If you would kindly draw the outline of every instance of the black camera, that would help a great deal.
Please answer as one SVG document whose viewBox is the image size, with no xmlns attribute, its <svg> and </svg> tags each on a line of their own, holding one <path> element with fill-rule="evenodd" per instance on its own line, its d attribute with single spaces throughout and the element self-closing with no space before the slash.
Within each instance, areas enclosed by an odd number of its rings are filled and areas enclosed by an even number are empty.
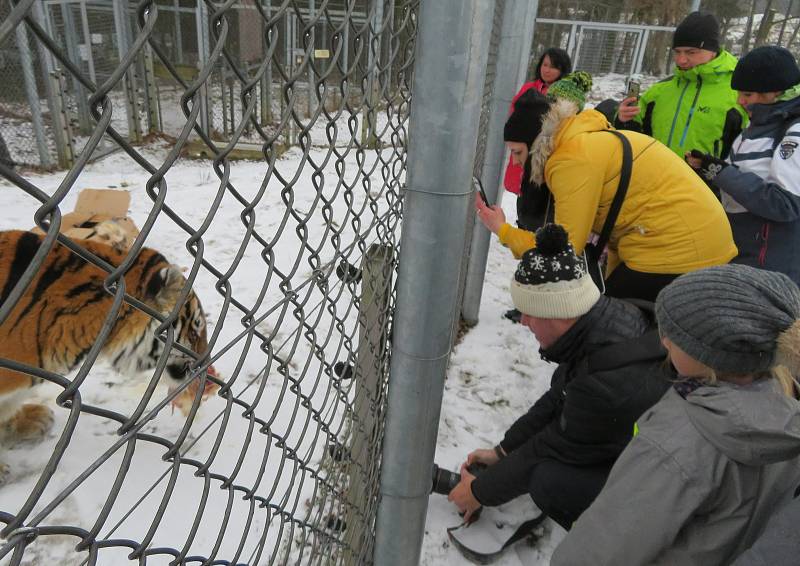
<svg viewBox="0 0 800 566">
<path fill-rule="evenodd" d="M 459 473 L 450 471 L 440 467 L 434 463 L 432 474 L 432 484 L 431 493 L 435 493 L 443 495 L 448 495 L 452 490 L 461 480 L 461 476 Z M 473 475 L 478 476 L 487 466 L 481 463 L 473 463 L 466 468 Z"/>
</svg>

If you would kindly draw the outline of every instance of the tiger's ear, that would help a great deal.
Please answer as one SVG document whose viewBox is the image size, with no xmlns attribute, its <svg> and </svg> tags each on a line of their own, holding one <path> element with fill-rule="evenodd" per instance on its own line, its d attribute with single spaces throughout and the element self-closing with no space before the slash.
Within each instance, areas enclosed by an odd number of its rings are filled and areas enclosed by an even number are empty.
<svg viewBox="0 0 800 566">
<path fill-rule="evenodd" d="M 155 304 L 161 312 L 165 312 L 173 308 L 186 280 L 177 266 L 171 265 L 160 269 L 154 273 L 148 282 L 146 289 L 146 298 L 155 303 Z"/>
</svg>

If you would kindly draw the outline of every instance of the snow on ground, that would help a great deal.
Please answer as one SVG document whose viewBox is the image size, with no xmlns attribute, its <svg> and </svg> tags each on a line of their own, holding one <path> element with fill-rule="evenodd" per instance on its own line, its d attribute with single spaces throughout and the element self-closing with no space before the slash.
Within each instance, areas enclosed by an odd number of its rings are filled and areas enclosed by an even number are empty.
<svg viewBox="0 0 800 566">
<path fill-rule="evenodd" d="M 547 390 L 554 366 L 539 359 L 537 341 L 527 328 L 504 319 L 502 314 L 513 306 L 507 289 L 517 263 L 510 252 L 493 238 L 490 250 L 478 324 L 468 332 L 453 351 L 446 381 L 435 459 L 440 466 L 457 471 L 471 449 L 492 447 L 501 440 L 505 430 Z M 430 497 L 421 566 L 439 566 L 464 563 L 464 559 L 448 540 L 446 528 L 460 524 L 456 508 L 442 496 L 434 494 Z M 520 542 L 495 563 L 501 566 L 513 566 L 547 564 L 552 551 L 566 532 L 549 519 L 539 530 L 541 537 L 534 548 Z M 502 204 L 508 219 L 514 222 L 515 196 L 506 194 Z M 509 514 L 519 509 L 519 504 L 509 503 Z M 535 509 L 531 505 L 526 518 L 531 518 Z"/>
<path fill-rule="evenodd" d="M 308 285 L 314 272 L 301 242 L 318 251 L 322 267 L 339 258 L 338 251 L 357 264 L 361 252 L 348 250 L 357 230 L 364 233 L 375 219 L 370 204 L 385 212 L 388 190 L 381 180 L 381 168 L 373 169 L 375 151 L 358 158 L 353 151 L 338 164 L 342 178 L 355 187 L 351 198 L 346 197 L 327 150 L 313 150 L 308 158 L 319 163 L 329 158 L 321 194 L 332 202 L 327 223 L 311 179 L 311 168 L 296 147 L 275 163 L 276 173 L 255 210 L 254 227 L 264 239 L 274 242 L 274 271 L 269 271 L 260 246 L 251 240 L 236 259 L 245 231 L 240 217 L 244 206 L 226 191 L 204 237 L 205 258 L 223 273 L 237 264 L 230 281 L 234 298 L 249 306 L 255 303 L 268 274 L 272 279 L 256 317 L 262 317 L 257 328 L 270 335 L 273 352 L 287 362 L 285 370 L 295 379 L 292 392 L 274 360 L 266 376 L 261 374 L 268 357 L 254 344 L 245 352 L 240 310 L 223 310 L 224 298 L 214 289 L 214 279 L 202 269 L 194 286 L 207 314 L 210 330 L 221 330 L 214 353 L 231 342 L 234 346 L 213 363 L 224 379 L 238 376 L 234 391 L 245 402 L 254 402 L 260 388 L 264 388 L 255 412 L 260 419 L 271 421 L 271 436 L 249 433 L 250 422 L 234 407 L 210 471 L 230 477 L 246 449 L 235 484 L 254 486 L 260 480 L 260 493 L 298 517 L 319 524 L 333 509 L 335 497 L 320 491 L 313 478 L 288 461 L 282 467 L 280 437 L 302 458 L 318 467 L 327 438 L 313 422 L 320 416 L 333 434 L 344 433 L 344 401 L 353 399 L 347 385 L 338 395 L 305 338 L 305 330 L 293 316 L 294 305 L 287 305 L 276 281 L 279 273 L 290 279 L 304 310 L 302 314 L 315 328 L 329 364 L 347 357 L 343 340 L 329 311 L 333 308 L 352 330 L 357 312 L 350 291 L 333 276 L 329 281 L 330 305 L 324 301 L 317 285 Z M 250 503 L 219 488 L 219 480 L 212 480 L 203 517 L 190 553 L 209 556 L 219 543 L 218 557 L 231 558 L 243 539 L 242 563 L 249 560 L 266 523 L 270 523 L 269 547 L 282 553 L 309 533 L 291 529 L 283 516 L 260 510 L 249 525 Z M 139 440 L 119 497 L 99 536 L 142 541 L 165 491 L 172 465 L 161 460 L 165 447 Z M 23 505 L 63 430 L 70 411 L 53 406 L 52 400 L 60 391 L 56 385 L 39 385 L 32 394 L 55 409 L 56 425 L 42 445 L 17 447 L 3 452 L 3 460 L 11 466 L 11 484 L 0 489 L 0 509 L 14 514 Z M 116 422 L 84 414 L 51 482 L 28 517 L 33 517 L 118 439 Z M 208 214 L 220 183 L 209 161 L 180 160 L 168 171 L 166 205 L 197 230 Z M 118 450 L 45 518 L 44 523 L 91 528 L 111 490 L 125 450 Z M 131 217 L 141 228 L 153 205 L 144 188 L 149 175 L 121 152 L 86 167 L 75 183 L 75 188 L 124 188 L 132 192 Z M 182 466 L 163 518 L 150 546 L 181 547 L 201 506 L 204 482 L 192 476 L 193 468 Z M 143 394 L 149 374 L 143 373 L 140 379 L 120 377 L 105 364 L 97 363 L 80 389 L 83 402 L 129 415 Z M 189 432 L 189 457 L 202 462 L 212 456 L 226 402 L 215 396 L 202 405 Z M 4 180 L 0 184 L 0 229 L 30 229 L 38 202 Z M 193 257 L 185 249 L 187 234 L 164 215 L 160 215 L 146 243 L 180 266 L 191 267 Z M 85 555 L 71 552 L 78 539 L 43 535 L 26 549 L 23 564 L 78 563 Z M 253 198 L 266 174 L 268 163 L 234 161 L 230 166 L 231 181 L 245 199 Z M 179 411 L 164 410 L 142 430 L 175 441 L 186 420 Z M 26 174 L 26 178 L 48 194 L 54 194 L 65 172 L 44 175 Z M 101 551 L 100 564 L 125 564 L 126 551 Z M 151 164 L 164 162 L 168 148 L 151 146 L 143 150 Z M 283 200 L 292 202 L 292 213 L 307 220 L 305 239 Z M 62 203 L 62 211 L 72 210 L 78 193 L 72 190 Z M 297 176 L 293 191 L 283 190 L 277 176 L 287 180 Z M 167 388 L 159 386 L 148 408 L 165 398 Z M 341 246 L 333 246 L 331 229 L 342 229 Z M 141 496 L 144 500 L 130 516 L 123 515 Z M 226 505 L 232 506 L 229 523 L 223 524 Z M 263 477 L 257 481 L 263 459 L 267 459 Z M 308 396 L 310 403 L 300 402 L 299 393 Z M 353 223 L 354 214 L 361 215 L 361 224 Z M 164 557 L 147 562 L 161 564 Z"/>
<path fill-rule="evenodd" d="M 436 457 L 441 466 L 456 470 L 470 449 L 495 444 L 505 430 L 547 387 L 552 367 L 539 359 L 535 340 L 526 328 L 511 323 L 500 316 L 512 305 L 506 287 L 516 264 L 511 255 L 494 241 L 490 253 L 480 321 L 455 348 L 449 368 Z M 200 223 L 219 185 L 209 162 L 181 160 L 168 171 L 168 203 L 195 227 Z M 148 175 L 119 152 L 86 168 L 75 186 L 121 188 L 132 191 L 131 217 L 141 227 L 152 204 L 143 191 Z M 117 439 L 115 425 L 87 415 L 82 421 L 56 475 L 41 501 L 45 502 Z M 46 523 L 91 526 L 110 489 L 121 459 L 117 453 L 51 515 Z M 0 510 L 17 510 L 32 487 L 58 437 L 55 431 L 42 445 L 8 450 L 5 458 L 13 465 L 14 489 L 0 489 Z M 82 391 L 85 402 L 128 413 L 144 390 L 144 380 L 122 379 L 102 363 L 93 369 Z M 170 466 L 159 461 L 164 449 L 141 441 L 116 509 L 101 533 L 123 518 L 121 514 Z M 457 563 L 461 557 L 448 543 L 445 528 L 459 522 L 453 506 L 443 497 L 431 496 L 422 563 L 430 566 Z M 226 196 L 204 240 L 208 259 L 222 269 L 231 263 L 241 239 L 240 206 Z M 203 482 L 186 478 L 178 487 L 152 545 L 173 545 L 185 539 Z M 0 229 L 30 228 L 37 202 L 6 182 L 0 185 Z M 190 266 L 191 258 L 184 248 L 186 235 L 172 222 L 160 217 L 148 242 L 178 265 Z M 265 267 L 254 249 L 248 251 L 232 282 L 238 299 L 255 298 L 264 276 Z M 201 438 L 189 454 L 199 459 L 208 454 L 218 428 L 215 418 L 225 406 L 221 399 L 210 399 L 202 407 L 190 434 L 195 437 L 209 425 L 213 430 Z M 164 481 L 136 512 L 121 523 L 113 536 L 140 540 L 162 495 Z M 546 524 L 542 541 L 536 550 L 521 546 L 498 564 L 538 563 L 530 560 L 544 560 L 563 534 L 555 524 Z M 231 418 L 223 441 L 222 473 L 229 473 L 246 435 L 247 420 Z M 270 188 L 257 211 L 257 224 L 264 235 L 273 235 L 282 218 L 269 210 L 284 211 L 278 190 Z M 75 540 L 43 538 L 25 554 L 28 564 L 58 555 L 70 556 Z M 232 167 L 234 186 L 253 194 L 266 166 L 256 162 L 237 162 Z M 218 324 L 223 299 L 213 288 L 212 279 L 201 275 L 195 288 L 213 325 Z M 193 553 L 207 553 L 215 541 L 220 519 L 216 512 L 207 512 L 208 520 L 192 548 Z M 165 413 L 148 425 L 147 431 L 174 439 L 183 423 L 182 415 Z M 295 189 L 296 209 L 309 209 L 312 191 L 309 176 L 304 174 Z M 236 508 L 242 515 L 234 514 L 220 556 L 231 549 L 243 528 L 244 510 Z M 241 381 L 252 381 L 264 365 L 264 357 L 252 352 L 245 361 Z M 290 269 L 293 230 L 286 230 L 276 254 L 284 270 Z M 39 187 L 52 194 L 63 177 L 63 173 L 28 176 Z M 241 328 L 229 312 L 219 344 L 227 344 Z M 243 470 L 244 475 L 256 474 L 264 446 L 249 446 L 248 454 L 256 455 Z M 286 174 L 298 168 L 300 157 L 295 149 L 277 164 Z M 229 354 L 214 364 L 223 376 L 231 376 L 237 357 Z M 223 491 L 211 490 L 210 510 L 228 503 Z M 59 388 L 42 384 L 35 393 L 39 399 L 52 399 Z M 163 159 L 167 149 L 152 147 L 145 152 L 153 163 Z M 56 432 L 62 429 L 69 411 L 56 408 Z M 267 380 L 267 391 L 277 396 L 282 381 L 277 377 Z M 121 552 L 107 554 L 108 564 L 126 564 Z M 61 209 L 71 211 L 77 195 L 69 193 Z M 323 225 L 311 225 L 311 240 L 322 235 Z M 504 205 L 513 220 L 514 199 L 506 197 Z M 291 337 L 291 331 L 283 329 L 278 344 Z M 167 392 L 160 388 L 155 396 L 159 401 Z M 321 159 L 322 150 L 311 153 L 312 159 Z M 286 482 L 277 482 L 289 493 Z M 273 295 L 266 304 L 278 302 Z M 264 527 L 257 521 L 252 530 Z M 347 165 L 355 170 L 354 158 Z"/>
<path fill-rule="evenodd" d="M 501 317 L 512 306 L 507 286 L 517 262 L 493 237 L 489 256 L 479 323 L 462 337 L 453 352 L 447 376 L 435 460 L 443 467 L 456 471 L 471 449 L 496 445 L 506 428 L 546 390 L 554 366 L 540 360 L 535 339 L 528 330 Z M 275 163 L 282 179 L 297 177 L 293 191 L 287 194 L 274 176 L 255 212 L 255 227 L 267 241 L 282 232 L 275 245 L 276 266 L 299 286 L 314 273 L 305 256 L 297 262 L 302 243 L 284 200 L 291 200 L 294 210 L 308 215 L 308 243 L 318 249 L 322 264 L 335 260 L 340 249 L 334 248 L 311 179 L 311 168 L 298 148 L 293 148 Z M 116 504 L 99 535 L 141 541 L 165 492 L 166 478 L 149 495 L 146 490 L 161 476 L 167 477 L 171 466 L 160 459 L 165 449 L 155 444 L 140 442 Z M 249 401 L 263 388 L 258 414 L 275 415 L 273 427 L 311 460 L 318 463 L 323 442 L 303 435 L 291 416 L 303 423 L 311 415 L 290 396 L 281 404 L 284 379 L 273 367 L 266 379 L 261 373 L 267 356 L 252 346 L 238 375 L 237 393 Z M 198 533 L 191 547 L 192 554 L 208 555 L 219 542 L 219 557 L 230 558 L 243 536 L 245 542 L 240 561 L 246 561 L 264 527 L 276 530 L 279 518 L 256 514 L 252 525 L 246 523 L 250 505 L 236 498 L 230 504 L 225 490 L 211 489 Z M 280 309 L 266 316 L 258 327 L 265 332 L 276 330 L 277 353 L 288 356 L 290 371 L 304 371 L 313 381 L 298 384 L 335 430 L 343 425 L 342 405 L 327 395 L 328 383 L 290 314 L 279 327 Z M 201 225 L 220 186 L 210 162 L 180 159 L 167 171 L 167 205 L 195 228 Z M 62 462 L 31 517 L 118 439 L 115 424 L 86 414 L 81 420 Z M 73 186 L 126 189 L 132 193 L 131 216 L 142 227 L 153 205 L 144 188 L 150 176 L 120 151 L 85 168 Z M 56 425 L 47 440 L 38 446 L 7 449 L 2 458 L 12 465 L 13 488 L 0 488 L 0 510 L 14 512 L 21 507 L 64 428 L 69 410 L 55 407 Z M 90 529 L 110 491 L 122 459 L 119 450 L 47 517 L 46 524 L 70 524 Z M 364 190 L 354 190 L 353 203 L 348 206 L 322 129 L 314 128 L 314 146 L 307 158 L 325 169 L 322 193 L 332 201 L 333 227 L 343 229 L 343 246 L 354 240 L 353 210 L 370 215 Z M 226 193 L 204 236 L 205 257 L 222 272 L 234 265 L 244 233 L 241 203 Z M 183 469 L 151 546 L 179 546 L 186 538 L 201 499 L 203 483 Z M 237 484 L 251 484 L 270 442 L 257 434 L 248 442 L 248 420 L 237 415 L 228 422 L 212 471 L 229 475 L 244 447 L 248 451 Z M 129 414 L 144 391 L 146 375 L 140 380 L 120 377 L 105 364 L 97 364 L 81 389 L 83 401 Z M 445 528 L 460 523 L 454 506 L 441 496 L 430 497 L 421 564 L 429 566 L 463 563 L 463 558 L 449 542 Z M 309 488 L 279 475 L 274 449 L 261 484 L 275 486 L 275 499 L 293 500 L 298 514 L 317 519 L 330 511 L 333 502 L 327 495 L 313 495 Z M 194 286 L 209 319 L 209 331 L 220 327 L 219 346 L 234 341 L 242 329 L 239 310 L 223 312 L 224 298 L 215 290 L 214 279 L 202 270 Z M 248 305 L 256 301 L 267 272 L 260 246 L 251 241 L 244 249 L 231 281 L 234 296 Z M 193 445 L 187 455 L 203 462 L 213 448 L 225 402 L 213 397 L 201 407 L 188 435 Z M 30 229 L 39 202 L 0 179 L 0 229 Z M 502 566 L 545 564 L 565 532 L 549 520 L 539 530 L 540 539 L 534 548 L 520 543 L 496 563 Z M 194 258 L 186 251 L 187 233 L 162 214 L 146 243 L 180 266 L 190 267 Z M 342 160 L 343 177 L 357 188 L 369 177 L 368 195 L 385 211 L 387 199 L 380 166 L 372 168 L 377 156 L 368 150 L 362 167 L 354 151 Z M 76 563 L 73 537 L 41 537 L 28 547 L 22 564 Z M 265 162 L 231 162 L 231 182 L 247 198 L 254 198 L 267 171 Z M 589 105 L 608 97 L 619 98 L 626 87 L 624 75 L 596 77 Z M 144 430 L 174 440 L 185 422 L 182 414 L 163 411 Z M 223 378 L 230 378 L 244 350 L 243 340 L 214 363 Z M 346 286 L 332 286 L 336 306 L 351 325 L 356 315 Z M 50 195 L 64 179 L 65 172 L 24 175 Z M 311 290 L 305 316 L 321 316 L 320 329 L 332 327 L 318 294 Z M 151 163 L 161 164 L 170 148 L 153 144 L 141 150 Z M 127 564 L 126 552 L 107 550 L 100 553 L 102 564 Z M 509 515 L 534 512 L 532 505 L 522 500 L 499 509 Z M 40 385 L 34 396 L 51 404 L 60 389 L 53 385 Z M 342 358 L 343 342 L 337 338 L 325 348 L 328 363 Z M 260 312 L 280 302 L 283 296 L 272 283 Z M 511 223 L 515 217 L 515 198 L 508 194 L 502 204 Z M 225 536 L 218 541 L 224 507 L 233 505 Z M 272 543 L 286 553 L 291 534 L 274 535 Z M 62 203 L 62 211 L 72 210 L 78 194 L 73 190 Z M 159 385 L 150 408 L 167 394 Z M 143 501 L 129 517 L 123 513 L 141 497 Z M 344 115 L 339 120 L 341 136 L 348 131 Z M 380 129 L 387 123 L 381 115 Z"/>
</svg>

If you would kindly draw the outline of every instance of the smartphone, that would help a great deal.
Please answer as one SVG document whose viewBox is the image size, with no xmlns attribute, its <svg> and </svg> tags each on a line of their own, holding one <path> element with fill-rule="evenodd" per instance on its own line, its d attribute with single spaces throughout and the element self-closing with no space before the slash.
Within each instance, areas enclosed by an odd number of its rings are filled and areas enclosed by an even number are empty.
<svg viewBox="0 0 800 566">
<path fill-rule="evenodd" d="M 640 86 L 641 86 L 639 82 L 633 80 L 629 80 L 627 89 L 626 98 L 632 98 L 638 99 L 640 95 Z"/>
<path fill-rule="evenodd" d="M 484 189 L 481 182 L 477 177 L 473 177 L 473 184 L 479 193 L 479 194 L 483 201 L 487 206 L 491 206 L 489 202 Z"/>
</svg>

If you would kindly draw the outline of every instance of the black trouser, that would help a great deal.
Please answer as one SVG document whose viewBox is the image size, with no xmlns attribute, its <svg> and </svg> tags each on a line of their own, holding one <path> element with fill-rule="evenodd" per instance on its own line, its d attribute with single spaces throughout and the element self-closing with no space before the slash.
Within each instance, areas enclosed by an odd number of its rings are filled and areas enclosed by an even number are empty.
<svg viewBox="0 0 800 566">
<path fill-rule="evenodd" d="M 641 272 L 632 270 L 626 264 L 621 263 L 614 270 L 605 282 L 606 296 L 624 299 L 640 299 L 654 302 L 659 292 L 681 274 L 661 274 Z"/>
<path fill-rule="evenodd" d="M 547 459 L 540 462 L 534 469 L 529 484 L 529 492 L 536 506 L 544 513 L 565 529 L 569 530 L 573 524 L 595 499 L 600 492 L 610 472 L 612 464 L 583 467 L 565 464 L 559 461 Z"/>
</svg>

